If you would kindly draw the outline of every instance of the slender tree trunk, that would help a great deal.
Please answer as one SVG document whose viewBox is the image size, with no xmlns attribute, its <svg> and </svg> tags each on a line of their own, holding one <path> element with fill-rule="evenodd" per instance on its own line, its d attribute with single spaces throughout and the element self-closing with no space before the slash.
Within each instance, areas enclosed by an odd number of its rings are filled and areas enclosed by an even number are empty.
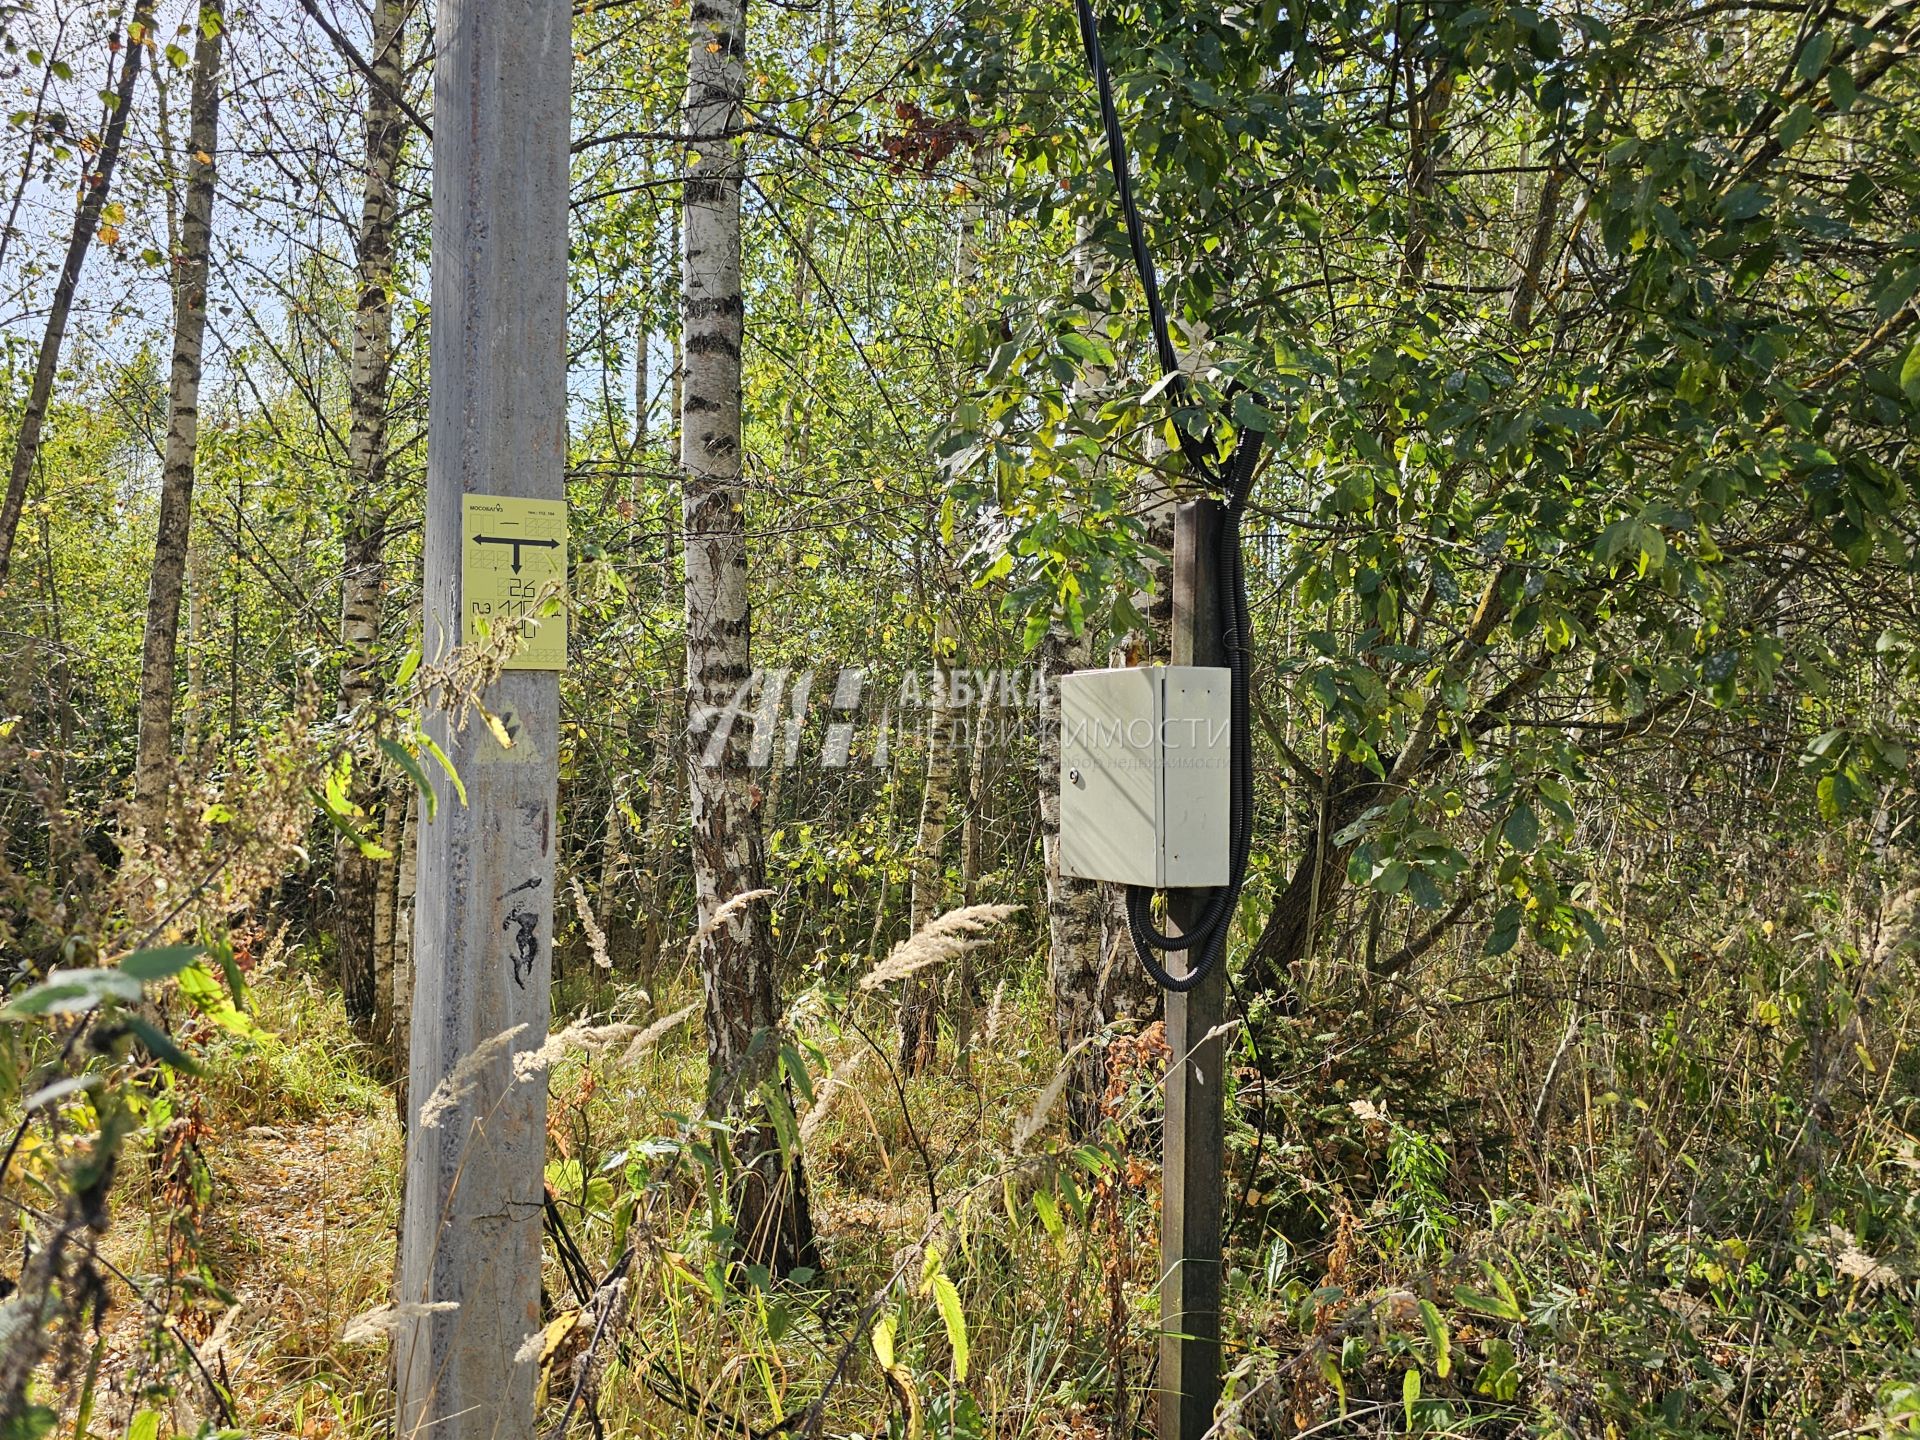
<svg viewBox="0 0 1920 1440">
<path fill-rule="evenodd" d="M 82 174 L 82 193 L 64 260 L 57 280 L 14 450 L 4 502 L 0 502 L 0 583 L 7 577 L 26 492 L 37 458 L 44 423 L 77 284 L 105 205 L 122 147 L 143 56 L 153 28 L 153 0 L 137 0 L 122 54 L 121 72 L 104 128 L 100 150 Z"/>
<path fill-rule="evenodd" d="M 982 832 L 986 818 L 985 805 L 990 790 L 986 782 L 989 736 L 993 726 L 986 692 L 976 695 L 972 714 L 967 775 L 967 798 L 960 839 L 962 905 L 977 904 L 982 857 Z M 971 1052 L 977 1005 L 976 957 L 971 950 L 959 955 L 951 984 L 951 1015 L 956 1071 L 964 1077 L 971 1075 Z"/>
<path fill-rule="evenodd" d="M 641 927 L 643 982 L 651 987 L 654 966 L 663 944 L 670 892 L 679 869 L 678 838 L 681 788 L 686 772 L 684 756 L 687 707 L 683 654 L 663 656 L 663 665 L 675 672 L 675 688 L 658 693 L 653 719 L 644 846 L 649 872 L 651 903 Z M 665 444 L 676 459 L 684 442 L 683 403 L 684 323 L 674 324 L 670 341 Z M 678 589 L 684 602 L 684 589 L 677 568 L 682 522 L 663 509 L 659 571 L 661 609 Z M 679 231 L 684 209 L 677 201 L 671 213 L 674 235 L 671 262 L 676 290 L 680 289 Z"/>
<path fill-rule="evenodd" d="M 343 717 L 353 715 L 373 700 L 378 685 L 373 656 L 380 626 L 383 582 L 383 523 L 365 504 L 356 504 L 348 519 L 344 548 L 341 635 L 344 647 L 338 710 Z M 376 988 L 373 970 L 373 922 L 379 863 L 341 836 L 334 851 L 334 898 L 332 920 L 337 971 L 347 1017 L 365 1038 L 372 1038 L 376 1016 Z M 356 804 L 370 811 L 378 804 L 379 768 L 370 762 L 355 766 L 351 791 Z"/>
<path fill-rule="evenodd" d="M 684 391 L 685 367 L 684 322 L 674 335 L 671 350 L 670 403 L 673 451 L 677 454 L 683 446 L 685 402 Z"/>
<path fill-rule="evenodd" d="M 204 0 L 197 29 L 191 92 L 186 191 L 174 287 L 174 346 L 170 370 L 169 427 L 164 450 L 157 533 L 143 644 L 134 798 L 141 826 L 154 826 L 162 820 L 174 765 L 173 723 L 180 612 L 190 538 L 198 429 L 198 404 L 206 314 L 218 142 L 219 72 L 223 35 L 221 0 Z"/>
<path fill-rule="evenodd" d="M 604 825 L 601 869 L 595 897 L 598 921 L 610 944 L 620 917 L 616 902 L 620 885 L 627 869 L 625 847 L 625 795 L 630 763 L 628 751 L 630 722 L 623 709 L 611 717 L 608 767 L 610 790 Z"/>
<path fill-rule="evenodd" d="M 1381 796 L 1405 792 L 1445 759 L 1438 750 L 1438 704 L 1430 704 L 1417 720 L 1384 780 L 1353 760 L 1332 761 L 1323 776 L 1324 791 L 1303 843 L 1301 857 L 1288 881 L 1275 898 L 1262 932 L 1247 955 L 1247 981 L 1258 989 L 1294 990 L 1298 967 L 1312 953 L 1346 881 L 1346 860 L 1356 841 L 1338 839 Z M 1484 586 L 1473 618 L 1454 648 L 1450 671 L 1465 679 L 1509 609 L 1501 597 L 1501 575 L 1497 569 Z M 1486 703 L 1483 718 L 1501 714 L 1528 695 L 1551 674 L 1551 666 L 1529 666 L 1510 679 Z M 1473 737 L 1480 732 L 1470 719 L 1464 732 Z"/>
<path fill-rule="evenodd" d="M 205 603 L 206 575 L 205 549 L 195 529 L 189 524 L 185 585 L 185 635 L 179 649 L 183 652 L 187 671 L 186 690 L 180 706 L 181 752 L 191 766 L 200 754 L 202 737 L 201 709 L 205 698 L 205 677 L 200 642 L 204 640 L 206 627 Z M 156 106 L 166 182 L 164 192 L 169 255 L 181 256 L 180 211 L 183 197 L 168 114 L 168 86 L 161 80 L 164 72 L 156 71 Z M 180 276 L 174 275 L 176 291 Z"/>
<path fill-rule="evenodd" d="M 698 956 L 705 997 L 710 1106 L 717 1113 L 751 1116 L 736 1132 L 735 1238 L 748 1255 L 781 1271 L 809 1261 L 814 1244 L 799 1163 L 786 1167 L 757 1095 L 772 1076 L 780 1017 L 767 906 L 748 903 L 716 927 L 711 922 L 720 906 L 763 886 L 765 873 L 754 786 L 747 765 L 747 728 L 729 708 L 752 675 L 742 452 L 740 209 L 746 13 L 744 0 L 694 0 L 691 16 L 685 125 L 692 135 L 725 137 L 697 142 L 684 180 L 682 245 L 684 586 L 693 870 L 703 937 Z"/>
<path fill-rule="evenodd" d="M 957 729 L 952 680 L 954 639 L 950 625 L 943 619 L 936 624 L 933 642 L 933 683 L 928 698 L 926 767 L 918 834 L 911 869 L 910 931 L 916 931 L 941 914 L 945 906 L 945 844 L 951 807 Z M 931 1066 L 939 1038 L 936 1005 L 939 978 L 924 971 L 907 979 L 899 1010 L 899 1063 L 904 1074 L 917 1074 Z"/>
<path fill-rule="evenodd" d="M 666 936 L 663 920 L 669 910 L 671 888 L 679 868 L 678 846 L 680 779 L 684 772 L 685 714 L 684 696 L 676 690 L 665 690 L 656 697 L 647 786 L 646 827 L 642 843 L 648 869 L 650 902 L 638 926 L 643 985 L 652 986 L 654 965 Z"/>
<path fill-rule="evenodd" d="M 351 716 L 376 700 L 379 685 L 376 650 L 383 615 L 388 382 L 391 365 L 391 300 L 397 218 L 395 179 L 405 133 L 397 101 L 403 82 L 401 59 L 405 0 L 375 0 L 369 61 L 374 76 L 366 91 L 364 167 L 356 276 L 358 293 L 351 357 L 348 463 L 352 500 L 344 536 L 340 637 L 343 654 L 337 703 L 341 716 Z M 374 972 L 374 913 L 380 868 L 354 845 L 342 843 L 335 850 L 333 931 L 343 1000 L 350 1020 L 378 1044 L 380 998 Z M 377 773 L 355 776 L 355 802 L 369 807 L 376 802 Z"/>
<path fill-rule="evenodd" d="M 962 904 L 970 906 L 978 902 L 978 885 L 984 862 L 984 831 L 988 817 L 986 807 L 990 790 L 986 782 L 989 738 L 999 724 L 999 717 L 991 713 L 987 695 L 976 696 L 976 708 L 971 735 L 967 779 L 967 805 L 962 824 L 961 859 Z"/>
<path fill-rule="evenodd" d="M 1553 242 L 1566 175 L 1557 158 L 1550 168 L 1541 188 L 1528 241 L 1518 269 L 1509 308 L 1509 318 L 1514 328 L 1523 333 L 1531 329 L 1543 272 Z"/>
<path fill-rule="evenodd" d="M 1076 1137 L 1085 1137 L 1097 1127 L 1101 1080 L 1097 1054 L 1084 1043 L 1100 1030 L 1099 989 L 1102 896 L 1100 883 L 1063 874 L 1060 865 L 1060 732 L 1059 683 L 1062 676 L 1087 667 L 1091 657 L 1089 639 L 1060 624 L 1051 628 L 1039 650 L 1043 689 L 1040 717 L 1039 787 L 1049 932 L 1049 969 L 1058 1035 L 1073 1072 L 1066 1090 L 1070 1128 Z"/>
<path fill-rule="evenodd" d="M 1441 133 L 1455 87 L 1455 72 L 1444 60 L 1423 75 L 1420 63 L 1410 55 L 1407 61 L 1409 148 L 1406 177 L 1407 195 L 1406 243 L 1403 258 L 1402 281 L 1410 288 L 1418 288 L 1426 278 L 1429 244 L 1434 227 L 1431 202 L 1436 185 Z M 1425 81 L 1418 89 L 1414 88 L 1416 79 Z"/>
<path fill-rule="evenodd" d="M 1096 1129 L 1104 1080 L 1098 1052 L 1088 1042 L 1100 1029 L 1098 988 L 1101 956 L 1101 886 L 1063 873 L 1060 866 L 1060 677 L 1090 665 L 1092 636 L 1084 629 L 1077 635 L 1063 618 L 1054 620 L 1037 654 L 1042 688 L 1038 781 L 1049 929 L 1049 972 L 1054 1000 L 1056 1029 L 1071 1072 L 1067 1090 L 1068 1123 L 1075 1137 L 1084 1137 Z M 1099 282 L 1089 222 L 1082 218 L 1076 239 L 1076 289 L 1091 293 Z M 1076 382 L 1077 388 L 1096 388 L 1100 378 L 1089 375 Z"/>
</svg>

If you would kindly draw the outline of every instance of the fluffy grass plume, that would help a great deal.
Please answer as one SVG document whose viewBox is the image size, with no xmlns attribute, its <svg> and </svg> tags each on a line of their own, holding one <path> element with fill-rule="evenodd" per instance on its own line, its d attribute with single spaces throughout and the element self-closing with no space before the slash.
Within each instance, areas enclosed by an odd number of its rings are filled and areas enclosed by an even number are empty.
<svg viewBox="0 0 1920 1440">
<path fill-rule="evenodd" d="M 687 956 L 690 961 L 696 958 L 699 943 L 729 921 L 755 901 L 771 897 L 775 892 L 769 888 L 761 888 L 735 895 L 718 906 L 707 920 L 699 926 L 689 938 Z"/>
<path fill-rule="evenodd" d="M 458 1311 L 458 1301 L 434 1301 L 388 1304 L 366 1311 L 349 1320 L 341 1335 L 342 1342 L 348 1344 L 367 1343 L 383 1339 L 395 1332 L 404 1320 Z"/>
<path fill-rule="evenodd" d="M 653 1022 L 637 1033 L 622 1057 L 624 1061 L 630 1061 L 649 1050 L 670 1031 L 694 1015 L 700 1007 L 700 1002 L 694 1002 Z"/>
<path fill-rule="evenodd" d="M 986 943 L 986 931 L 1021 911 L 1018 905 L 986 904 L 958 907 L 934 919 L 899 944 L 859 982 L 862 989 L 870 991 L 940 963 L 952 960 Z"/>
<path fill-rule="evenodd" d="M 513 1067 L 516 1080 L 525 1081 L 549 1069 L 568 1053 L 576 1050 L 591 1054 L 598 1053 L 634 1038 L 639 1032 L 635 1025 L 623 1023 L 596 1026 L 577 1020 L 560 1031 L 552 1033 L 539 1048 L 520 1052 L 514 1056 Z"/>
<path fill-rule="evenodd" d="M 575 874 L 570 881 L 575 906 L 595 964 L 601 969 L 612 970 L 612 961 L 608 948 L 606 935 L 593 916 L 592 909 L 580 878 Z"/>
<path fill-rule="evenodd" d="M 418 1123 L 425 1129 L 436 1129 L 464 1102 L 477 1086 L 481 1072 L 495 1059 L 510 1049 L 515 1039 L 529 1027 L 522 1024 L 497 1033 L 481 1043 L 459 1061 L 454 1068 L 435 1088 L 418 1112 Z"/>
</svg>

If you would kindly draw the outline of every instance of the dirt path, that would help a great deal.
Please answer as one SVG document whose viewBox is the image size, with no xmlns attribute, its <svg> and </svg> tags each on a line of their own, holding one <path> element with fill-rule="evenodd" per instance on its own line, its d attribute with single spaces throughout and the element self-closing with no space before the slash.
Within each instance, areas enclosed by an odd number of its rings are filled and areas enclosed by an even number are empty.
<svg viewBox="0 0 1920 1440">
<path fill-rule="evenodd" d="M 194 1143 L 204 1162 L 204 1200 L 194 1205 L 201 1270 L 177 1265 L 168 1334 L 193 1341 L 199 1364 L 235 1397 L 234 1423 L 250 1434 L 319 1436 L 361 1430 L 366 1406 L 357 1394 L 377 1382 L 385 1358 L 379 1346 L 347 1346 L 339 1339 L 349 1319 L 385 1301 L 391 1276 L 400 1169 L 398 1128 L 384 1114 L 350 1110 L 243 1126 L 223 1103 L 227 1116 L 197 1126 Z M 182 1367 L 178 1344 L 155 1351 L 156 1308 L 115 1282 L 89 1431 L 97 1435 L 122 1434 L 140 1410 L 159 1408 L 165 1431 L 193 1433 L 203 1418 L 225 1423 L 206 1385 L 180 1379 L 173 1397 L 155 1395 Z M 127 1186 L 103 1255 L 155 1301 L 165 1296 L 169 1230 L 192 1183 L 170 1179 L 161 1160 Z M 282 1108 L 291 1096 L 254 1093 L 221 1095 L 221 1101 L 253 1101 L 243 1109 Z"/>
</svg>

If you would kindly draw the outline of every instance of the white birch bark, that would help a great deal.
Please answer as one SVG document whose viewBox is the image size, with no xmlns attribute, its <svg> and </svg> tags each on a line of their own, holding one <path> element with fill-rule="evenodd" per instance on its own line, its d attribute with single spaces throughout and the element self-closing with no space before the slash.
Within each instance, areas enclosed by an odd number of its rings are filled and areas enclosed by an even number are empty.
<svg viewBox="0 0 1920 1440">
<path fill-rule="evenodd" d="M 356 270 L 358 295 L 351 351 L 348 463 L 351 506 L 345 527 L 340 626 L 342 657 L 338 699 L 339 714 L 349 717 L 373 702 L 379 689 L 376 649 L 382 618 L 385 583 L 385 483 L 388 382 L 391 365 L 391 311 L 397 213 L 395 179 L 405 132 L 397 100 L 403 81 L 401 58 L 406 0 L 375 0 L 368 64 L 374 75 L 366 90 L 364 159 Z M 377 1040 L 380 988 L 374 976 L 373 933 L 378 864 L 344 842 L 335 848 L 333 928 L 340 981 L 347 1014 L 366 1037 Z M 377 776 L 356 776 L 355 800 L 368 808 L 375 802 Z"/>
<path fill-rule="evenodd" d="M 710 1103 L 720 1113 L 749 1114 L 776 1052 L 779 1019 L 768 911 L 764 903 L 747 904 L 715 928 L 709 922 L 719 906 L 764 884 L 764 864 L 755 786 L 746 763 L 749 726 L 723 715 L 752 673 L 743 473 L 741 362 L 744 310 L 740 269 L 745 0 L 692 0 L 685 127 L 692 138 L 682 194 L 682 400 L 681 449 L 690 811 L 694 876 L 702 933 L 698 961 L 704 990 Z M 733 1198 L 736 1240 L 750 1256 L 781 1269 L 805 1262 L 813 1246 L 800 1171 L 784 1171 L 771 1128 L 752 1120 L 735 1133 L 740 1180 Z M 732 719 L 729 741 L 712 747 L 709 730 Z"/>
<path fill-rule="evenodd" d="M 1080 1044 L 1100 1029 L 1098 988 L 1101 956 L 1101 886 L 1063 873 L 1060 864 L 1060 772 L 1059 678 L 1091 664 L 1091 635 L 1084 629 L 1076 635 L 1063 618 L 1054 620 L 1041 644 L 1038 656 L 1042 689 L 1038 778 L 1049 931 L 1049 973 L 1054 999 L 1056 1027 L 1063 1052 L 1075 1053 L 1066 1094 L 1070 1126 L 1076 1136 L 1088 1135 L 1097 1124 L 1102 1078 L 1096 1048 Z M 1076 232 L 1076 286 L 1091 293 L 1099 282 L 1089 223 L 1082 218 Z M 1101 377 L 1087 376 L 1076 383 L 1076 391 L 1096 388 Z"/>
<path fill-rule="evenodd" d="M 927 753 L 919 826 L 911 867 L 909 932 L 917 931 L 945 910 L 945 844 L 951 807 L 957 727 L 952 682 L 954 639 L 951 625 L 944 618 L 936 624 L 932 645 L 933 669 L 927 702 Z M 934 1061 L 938 1038 L 938 977 L 923 971 L 906 980 L 898 1013 L 899 1065 L 909 1075 L 927 1070 Z"/>
<path fill-rule="evenodd" d="M 206 314 L 218 142 L 219 70 L 224 33 L 220 0 L 206 0 L 196 32 L 180 248 L 174 259 L 174 343 L 169 380 L 169 425 L 163 453 L 162 483 L 142 654 L 134 801 L 140 825 L 157 826 L 164 812 L 176 758 L 173 734 L 180 612 L 190 538 L 198 431 L 198 405 Z"/>
<path fill-rule="evenodd" d="M 634 397 L 635 414 L 632 447 L 632 482 L 629 497 L 636 518 L 646 493 L 647 451 L 651 442 L 650 429 L 651 404 L 648 347 L 650 337 L 644 321 L 639 328 L 636 338 Z"/>
<path fill-rule="evenodd" d="M 623 709 L 611 717 L 607 768 L 610 791 L 604 824 L 601 869 L 595 897 L 597 919 L 603 933 L 611 939 L 619 916 L 617 902 L 621 885 L 627 869 L 625 842 L 626 823 L 624 816 L 629 759 L 628 755 L 629 721 Z"/>
</svg>

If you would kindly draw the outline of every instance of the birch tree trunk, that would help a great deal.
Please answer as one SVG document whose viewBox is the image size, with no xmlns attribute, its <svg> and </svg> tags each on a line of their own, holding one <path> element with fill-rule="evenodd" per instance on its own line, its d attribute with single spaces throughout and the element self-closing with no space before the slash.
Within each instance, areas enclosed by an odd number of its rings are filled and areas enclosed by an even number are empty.
<svg viewBox="0 0 1920 1440">
<path fill-rule="evenodd" d="M 982 854 L 982 831 L 986 820 L 985 803 L 990 790 L 986 782 L 989 734 L 994 727 L 986 692 L 974 696 L 975 708 L 970 722 L 966 804 L 960 841 L 961 901 L 966 907 L 977 903 Z M 956 1072 L 963 1077 L 969 1077 L 977 1006 L 976 956 L 967 950 L 957 958 L 951 982 L 951 1019 Z"/>
<path fill-rule="evenodd" d="M 705 1000 L 709 1104 L 714 1113 L 748 1117 L 735 1136 L 734 1236 L 747 1255 L 780 1271 L 811 1262 L 813 1243 L 802 1169 L 785 1166 L 758 1093 L 772 1079 L 780 1019 L 767 906 L 747 903 L 715 927 L 713 917 L 721 906 L 764 885 L 764 866 L 756 793 L 747 764 L 748 727 L 739 723 L 735 698 L 752 675 L 742 447 L 741 357 L 744 309 L 740 269 L 745 0 L 694 0 L 690 15 L 686 131 L 694 137 L 683 187 L 682 274 L 682 434 L 685 619 L 692 859 L 702 937 L 698 959 Z"/>
<path fill-rule="evenodd" d="M 106 202 L 123 143 L 142 60 L 153 29 L 153 0 L 137 0 L 122 54 L 121 72 L 104 126 L 100 149 L 83 172 L 81 198 L 55 289 L 15 444 L 4 502 L 0 500 L 0 583 L 7 578 L 28 484 L 35 466 L 44 423 L 77 284 Z"/>
<path fill-rule="evenodd" d="M 1101 955 L 1101 886 L 1063 873 L 1060 864 L 1060 677 L 1091 664 L 1091 635 L 1084 629 L 1076 634 L 1063 617 L 1055 619 L 1038 649 L 1041 695 L 1038 782 L 1049 930 L 1049 974 L 1054 1000 L 1056 1029 L 1071 1072 L 1066 1091 L 1070 1130 L 1079 1139 L 1097 1128 L 1103 1080 L 1097 1050 L 1085 1043 L 1100 1027 L 1098 987 Z M 1098 282 L 1089 221 L 1081 219 L 1076 234 L 1076 289 L 1092 292 Z M 1076 381 L 1076 390 L 1094 387 L 1098 377 L 1086 376 Z"/>
<path fill-rule="evenodd" d="M 203 542 L 189 524 L 186 559 L 184 636 L 180 647 L 187 670 L 185 693 L 179 702 L 181 737 L 179 753 L 191 764 L 198 760 L 202 739 L 202 711 L 205 701 L 205 680 L 201 644 L 206 634 L 206 561 Z M 181 254 L 179 213 L 182 188 L 177 167 L 173 162 L 174 148 L 166 105 L 167 86 L 161 82 L 161 72 L 156 70 L 156 96 L 162 152 L 167 158 L 164 166 L 168 251 L 171 256 Z"/>
<path fill-rule="evenodd" d="M 652 987 L 654 966 L 665 937 L 664 917 L 669 907 L 669 894 L 677 868 L 678 807 L 681 777 L 686 770 L 681 753 L 685 742 L 685 698 L 679 688 L 663 691 L 655 697 L 647 785 L 647 809 L 643 845 L 648 871 L 649 903 L 637 926 L 642 984 Z"/>
<path fill-rule="evenodd" d="M 163 818 L 175 760 L 173 732 L 180 612 L 190 538 L 198 429 L 198 405 L 205 326 L 218 141 L 219 69 L 223 39 L 222 0 L 204 0 L 196 33 L 191 91 L 186 190 L 174 287 L 174 345 L 170 369 L 169 426 L 164 448 L 156 540 L 143 642 L 135 779 L 135 802 L 139 825 L 153 827 Z"/>
<path fill-rule="evenodd" d="M 961 853 L 962 904 L 970 906 L 978 902 L 978 883 L 982 872 L 984 856 L 984 831 L 988 820 L 987 805 L 991 790 L 987 783 L 989 738 L 999 726 L 999 717 L 992 712 L 987 696 L 976 697 L 977 709 L 972 725 L 967 780 L 967 804 L 962 824 Z"/>
<path fill-rule="evenodd" d="M 383 612 L 388 381 L 391 364 L 391 305 L 397 214 L 395 179 L 405 133 L 397 100 L 403 83 L 401 57 L 406 0 L 375 0 L 366 98 L 364 168 L 356 270 L 358 294 L 351 354 L 348 462 L 352 501 L 344 537 L 340 635 L 342 652 L 338 712 L 347 717 L 373 703 L 378 691 L 376 648 Z M 375 974 L 374 926 L 379 864 L 344 842 L 335 851 L 333 927 L 340 983 L 348 1018 L 378 1046 L 380 998 Z M 374 804 L 377 780 L 371 772 L 355 778 L 355 801 L 363 806 Z"/>
<path fill-rule="evenodd" d="M 673 451 L 677 454 L 684 445 L 684 421 L 685 335 L 684 323 L 674 334 L 671 351 L 670 400 L 671 442 Z"/>
<path fill-rule="evenodd" d="M 945 909 L 945 843 L 951 806 L 956 740 L 956 720 L 952 680 L 954 639 L 950 624 L 943 619 L 936 623 L 933 642 L 933 681 L 928 699 L 926 768 L 917 840 L 912 862 L 909 931 L 917 931 Z M 935 1057 L 938 1035 L 936 998 L 939 992 L 938 977 L 924 971 L 907 978 L 901 999 L 898 1024 L 899 1064 L 903 1074 L 917 1074 L 930 1067 Z"/>
<path fill-rule="evenodd" d="M 625 833 L 626 792 L 631 764 L 629 753 L 630 722 L 624 710 L 610 717 L 608 753 L 609 796 L 604 824 L 600 875 L 595 894 L 596 911 L 599 925 L 611 946 L 616 926 L 622 922 L 616 902 L 620 885 L 626 872 Z"/>
<path fill-rule="evenodd" d="M 1091 657 L 1088 636 L 1074 635 L 1064 623 L 1052 626 L 1039 648 L 1042 688 L 1039 767 L 1040 806 L 1049 931 L 1049 970 L 1058 1036 L 1072 1070 L 1067 1089 L 1069 1124 L 1075 1138 L 1084 1138 L 1097 1126 L 1100 1085 L 1097 1057 L 1090 1047 L 1076 1049 L 1100 1028 L 1098 988 L 1101 932 L 1101 886 L 1063 873 L 1060 867 L 1060 735 L 1059 684 L 1061 676 L 1087 667 Z"/>
</svg>

